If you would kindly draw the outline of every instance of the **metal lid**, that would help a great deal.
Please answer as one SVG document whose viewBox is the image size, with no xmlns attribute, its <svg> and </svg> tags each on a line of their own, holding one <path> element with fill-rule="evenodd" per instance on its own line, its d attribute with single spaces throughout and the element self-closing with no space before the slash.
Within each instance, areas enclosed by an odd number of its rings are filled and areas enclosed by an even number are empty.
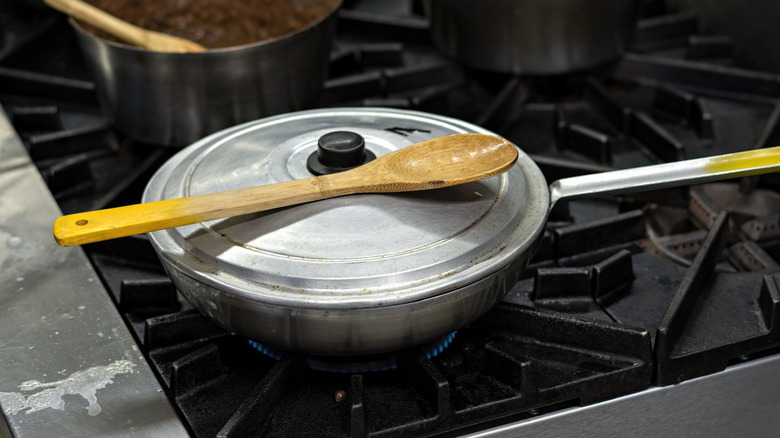
<svg viewBox="0 0 780 438">
<path fill-rule="evenodd" d="M 159 255 L 175 268 L 200 281 L 227 292 L 279 305 L 324 308 L 357 308 L 383 306 L 413 302 L 457 289 L 484 278 L 515 260 L 530 248 L 543 227 L 548 203 L 548 190 L 545 180 L 532 160 L 521 151 L 518 162 L 509 172 L 489 179 L 443 189 L 397 194 L 371 194 L 342 197 L 292 207 L 154 232 L 149 235 Z M 316 149 L 319 137 L 334 131 L 350 131 L 361 135 L 368 149 L 378 156 L 435 137 L 464 132 L 492 133 L 462 121 L 424 113 L 384 109 L 331 109 L 299 112 L 259 120 L 216 133 L 180 151 L 155 174 L 144 193 L 144 202 L 194 195 L 311 177 L 306 161 Z"/>
</svg>

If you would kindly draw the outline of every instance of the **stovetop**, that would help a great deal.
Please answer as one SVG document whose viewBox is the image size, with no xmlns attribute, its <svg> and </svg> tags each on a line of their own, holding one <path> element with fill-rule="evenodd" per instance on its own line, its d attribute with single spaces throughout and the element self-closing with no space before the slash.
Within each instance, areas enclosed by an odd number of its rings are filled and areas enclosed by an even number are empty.
<svg viewBox="0 0 780 438">
<path fill-rule="evenodd" d="M 0 230 L 4 241 L 0 320 L 4 334 L 0 398 L 7 427 L 14 436 L 37 436 L 43 433 L 212 436 L 283 435 L 354 436 L 572 434 L 642 433 L 656 437 L 674 432 L 759 435 L 780 425 L 770 411 L 780 406 L 778 377 L 771 371 L 780 359 L 779 314 L 780 198 L 776 176 L 563 204 L 552 212 L 543 241 L 527 272 L 499 306 L 438 344 L 357 360 L 338 360 L 280 352 L 230 334 L 193 309 L 175 290 L 144 235 L 70 249 L 56 247 L 49 233 L 57 215 L 136 202 L 150 176 L 175 150 L 132 141 L 113 129 L 100 107 L 64 21 L 19 9 L 27 25 L 0 50 L 0 101 L 13 125 L 1 119 Z M 386 106 L 438 113 L 474 122 L 510 139 L 532 156 L 549 179 L 776 145 L 778 138 L 780 76 L 732 66 L 733 47 L 727 36 L 699 36 L 696 14 L 665 12 L 661 2 L 650 2 L 631 51 L 617 62 L 586 73 L 544 78 L 515 77 L 469 70 L 440 55 L 430 44 L 419 2 L 352 1 L 344 5 L 321 106 Z"/>
</svg>

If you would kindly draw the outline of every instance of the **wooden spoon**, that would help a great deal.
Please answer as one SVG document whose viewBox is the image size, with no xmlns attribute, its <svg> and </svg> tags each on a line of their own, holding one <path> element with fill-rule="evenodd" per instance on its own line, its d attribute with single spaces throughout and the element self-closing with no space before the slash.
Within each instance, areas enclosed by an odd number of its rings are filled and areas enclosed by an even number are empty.
<svg viewBox="0 0 780 438">
<path fill-rule="evenodd" d="M 457 134 L 428 140 L 382 156 L 364 165 L 345 172 L 248 188 L 167 200 L 62 216 L 55 221 L 53 229 L 56 242 L 63 246 L 71 246 L 122 237 L 222 218 L 267 210 L 345 195 L 361 193 L 384 193 L 413 191 L 445 187 L 478 180 L 500 174 L 511 168 L 517 159 L 518 153 L 514 145 L 499 137 L 480 134 Z"/>
<path fill-rule="evenodd" d="M 131 44 L 155 51 L 166 52 L 197 52 L 206 51 L 205 47 L 186 39 L 162 33 L 149 30 L 133 25 L 114 16 L 81 0 L 43 0 L 50 6 L 74 18 L 112 35 Z"/>
</svg>

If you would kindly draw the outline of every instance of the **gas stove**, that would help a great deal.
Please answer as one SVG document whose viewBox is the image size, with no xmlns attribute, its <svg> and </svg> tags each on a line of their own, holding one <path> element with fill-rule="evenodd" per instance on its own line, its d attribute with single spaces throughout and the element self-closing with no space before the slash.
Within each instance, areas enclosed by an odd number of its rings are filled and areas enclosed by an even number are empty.
<svg viewBox="0 0 780 438">
<path fill-rule="evenodd" d="M 5 423 L 2 436 L 78 435 L 181 436 L 439 436 L 667 435 L 762 436 L 780 425 L 772 412 L 780 407 L 780 379 L 774 371 L 780 363 L 780 264 L 780 177 L 771 175 L 713 184 L 561 204 L 551 214 L 544 237 L 528 269 L 500 304 L 476 321 L 432 343 L 392 353 L 356 358 L 315 357 L 281 351 L 227 332 L 197 311 L 175 290 L 145 235 L 71 248 L 58 248 L 51 237 L 51 225 L 58 215 L 137 202 L 150 176 L 176 149 L 131 140 L 113 128 L 100 107 L 67 23 L 54 15 L 16 5 L 6 16 L 15 18 L 0 53 L 0 149 L 1 285 L 0 326 L 5 334 L 0 355 L 0 403 Z M 474 71 L 445 58 L 432 46 L 419 2 L 352 1 L 344 4 L 320 107 L 389 107 L 430 112 L 469 121 L 508 138 L 533 157 L 549 182 L 563 177 L 771 146 L 778 143 L 780 76 L 733 65 L 734 46 L 728 36 L 699 34 L 699 16 L 667 9 L 661 1 L 648 2 L 632 48 L 620 60 L 588 72 L 550 77 L 525 77 Z M 389 129 L 400 138 L 414 134 L 401 126 Z"/>
</svg>

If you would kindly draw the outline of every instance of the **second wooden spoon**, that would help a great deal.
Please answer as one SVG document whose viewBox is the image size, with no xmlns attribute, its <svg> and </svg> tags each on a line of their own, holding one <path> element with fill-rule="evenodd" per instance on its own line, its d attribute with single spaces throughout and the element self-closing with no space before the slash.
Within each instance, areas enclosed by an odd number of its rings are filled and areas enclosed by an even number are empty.
<svg viewBox="0 0 780 438">
<path fill-rule="evenodd" d="M 175 36 L 146 29 L 133 25 L 114 16 L 81 0 L 43 0 L 46 4 L 76 19 L 112 35 L 131 44 L 151 50 L 165 52 L 205 52 L 206 48 L 192 41 Z"/>
<path fill-rule="evenodd" d="M 344 172 L 304 179 L 214 193 L 62 216 L 55 221 L 53 232 L 57 243 L 63 246 L 73 246 L 250 213 L 356 193 L 381 193 L 413 191 L 445 187 L 487 178 L 507 171 L 517 160 L 518 152 L 514 145 L 499 137 L 480 134 L 456 134 L 425 141 L 385 155 L 357 168 Z"/>
</svg>

